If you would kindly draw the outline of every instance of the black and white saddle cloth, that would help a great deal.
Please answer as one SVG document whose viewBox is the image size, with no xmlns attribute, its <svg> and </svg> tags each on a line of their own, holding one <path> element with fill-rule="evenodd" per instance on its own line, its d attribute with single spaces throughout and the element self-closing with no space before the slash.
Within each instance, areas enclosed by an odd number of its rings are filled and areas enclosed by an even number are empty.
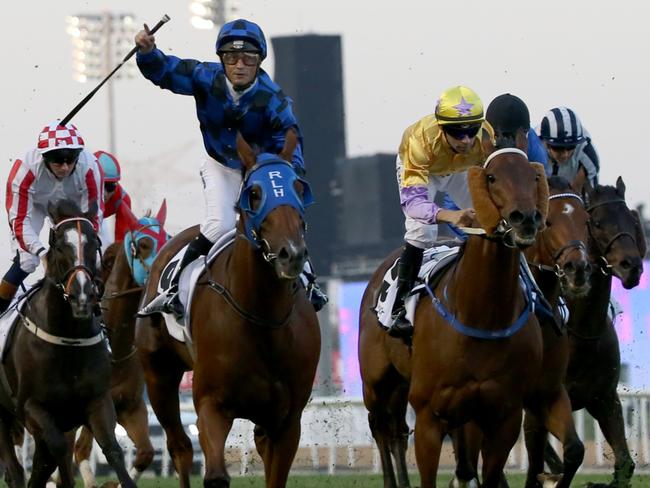
<svg viewBox="0 0 650 488">
<path fill-rule="evenodd" d="M 180 323 L 173 314 L 162 313 L 170 335 L 177 340 L 182 342 L 191 341 L 187 325 L 190 321 L 190 312 L 193 293 L 199 277 L 205 268 L 227 247 L 234 241 L 237 230 L 233 229 L 218 240 L 213 246 L 207 256 L 201 256 L 186 266 L 181 273 L 179 281 L 179 298 L 184 307 L 185 311 Z M 186 250 L 186 245 L 168 262 L 160 276 L 157 286 L 157 291 L 161 293 L 167 290 L 170 286 L 172 279 L 175 275 Z"/>
<path fill-rule="evenodd" d="M 445 268 L 457 259 L 460 246 L 439 245 L 426 250 L 423 255 L 423 259 L 417 282 L 405 301 L 405 305 L 407 313 L 407 319 L 412 322 L 415 310 L 419 297 L 425 288 L 425 284 L 434 279 L 435 275 Z M 397 259 L 387 271 L 379 292 L 375 308 L 380 324 L 387 328 L 391 327 L 392 323 L 391 313 L 397 292 Z"/>
</svg>

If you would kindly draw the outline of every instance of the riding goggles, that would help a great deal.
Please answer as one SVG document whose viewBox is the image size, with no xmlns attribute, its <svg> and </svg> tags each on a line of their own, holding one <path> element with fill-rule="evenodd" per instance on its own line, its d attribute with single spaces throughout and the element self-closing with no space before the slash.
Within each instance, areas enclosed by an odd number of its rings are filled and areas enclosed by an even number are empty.
<svg viewBox="0 0 650 488">
<path fill-rule="evenodd" d="M 260 55 L 256 53 L 242 52 L 224 52 L 221 56 L 222 62 L 226 65 L 236 65 L 242 59 L 244 66 L 255 66 L 259 63 Z"/>
<path fill-rule="evenodd" d="M 482 125 L 466 125 L 458 126 L 450 125 L 446 125 L 442 127 L 446 134 L 457 140 L 461 140 L 467 137 L 471 139 L 475 137 L 478 133 Z"/>
</svg>

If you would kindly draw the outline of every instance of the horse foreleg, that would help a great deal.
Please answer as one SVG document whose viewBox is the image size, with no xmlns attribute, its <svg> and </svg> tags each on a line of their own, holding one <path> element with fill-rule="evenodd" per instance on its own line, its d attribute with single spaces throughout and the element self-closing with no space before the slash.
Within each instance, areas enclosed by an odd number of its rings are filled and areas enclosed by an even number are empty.
<svg viewBox="0 0 650 488">
<path fill-rule="evenodd" d="M 197 402 L 198 409 L 197 410 L 199 434 L 199 439 L 205 458 L 205 465 L 206 471 L 204 477 L 204 488 L 228 488 L 230 485 L 230 478 L 226 469 L 224 453 L 226 440 L 229 432 L 232 426 L 233 418 L 226 414 L 215 405 L 212 399 L 206 396 Z"/>
<path fill-rule="evenodd" d="M 481 487 L 490 488 L 498 488 L 502 482 L 503 471 L 511 449 L 515 445 L 521 429 L 522 413 L 520 409 L 503 418 L 503 422 L 495 424 L 483 422 L 481 426 L 483 430 L 484 434 L 482 446 L 483 462 L 482 473 L 482 482 Z"/>
<path fill-rule="evenodd" d="M 85 488 L 93 488 L 97 486 L 95 476 L 91 469 L 89 461 L 92 449 L 93 437 L 92 432 L 87 427 L 83 426 L 80 431 L 79 435 L 74 445 L 74 459 L 79 468 L 80 473 L 82 477 Z"/>
<path fill-rule="evenodd" d="M 167 447 L 179 478 L 180 488 L 190 488 L 190 473 L 193 461 L 193 447 L 190 439 L 185 432 L 181 422 L 178 389 L 184 370 L 182 366 L 172 357 L 163 353 L 156 354 L 141 351 L 140 357 L 143 367 L 150 401 L 157 418 L 164 430 L 167 438 Z"/>
<path fill-rule="evenodd" d="M 416 412 L 415 437 L 415 451 L 417 464 L 421 479 L 421 488 L 435 488 L 440 455 L 442 444 L 442 440 L 445 434 L 440 421 L 433 413 L 428 406 L 420 409 Z"/>
<path fill-rule="evenodd" d="M 635 468 L 635 464 L 629 452 L 625 436 L 625 427 L 620 400 L 617 394 L 614 392 L 607 397 L 600 399 L 587 407 L 588 412 L 596 419 L 605 438 L 613 450 L 615 461 L 613 480 L 609 485 L 603 484 L 591 484 L 592 487 L 599 487 L 612 486 L 618 488 L 630 487 L 631 479 Z"/>
<path fill-rule="evenodd" d="M 482 433 L 477 424 L 473 422 L 469 422 L 463 426 L 452 431 L 451 435 L 453 442 L 456 459 L 455 480 L 451 480 L 454 486 L 471 486 L 472 481 L 478 487 L 478 462 L 482 437 Z"/>
<path fill-rule="evenodd" d="M 109 391 L 104 396 L 96 401 L 92 402 L 88 410 L 88 425 L 99 445 L 108 463 L 114 470 L 120 482 L 122 488 L 135 488 L 136 485 L 129 475 L 126 469 L 124 459 L 124 455 L 115 437 L 116 415 L 114 405 Z"/>
<path fill-rule="evenodd" d="M 548 439 L 548 433 L 545 427 L 539 418 L 540 412 L 530 410 L 526 410 L 524 421 L 524 437 L 526 448 L 528 455 L 528 464 L 526 482 L 525 487 L 530 488 L 538 486 L 538 475 L 544 474 L 544 452 Z"/>
<path fill-rule="evenodd" d="M 406 453 L 408 445 L 409 427 L 405 420 L 408 401 L 408 385 L 405 384 L 393 390 L 389 405 L 390 419 L 389 425 L 390 439 L 390 451 L 394 459 L 398 480 L 398 486 L 401 488 L 409 488 L 408 468 L 406 462 Z"/>
<path fill-rule="evenodd" d="M 5 472 L 5 480 L 10 488 L 24 488 L 25 484 L 25 477 L 24 470 L 17 458 L 13 439 L 11 426 L 13 421 L 10 417 L 4 415 L 0 417 L 0 458 L 4 464 Z"/>
<path fill-rule="evenodd" d="M 141 400 L 134 408 L 127 412 L 120 412 L 118 416 L 118 421 L 125 429 L 129 437 L 134 443 L 136 450 L 136 455 L 130 475 L 136 483 L 148 466 L 152 463 L 154 455 L 154 450 L 149 436 L 148 425 L 148 415 L 145 403 Z"/>
<path fill-rule="evenodd" d="M 295 456 L 299 443 L 301 429 L 300 420 L 300 412 L 294 412 L 281 430 L 268 434 L 268 442 L 266 447 L 265 470 L 266 488 L 285 488 L 289 472 Z"/>
<path fill-rule="evenodd" d="M 577 434 L 572 415 L 572 410 L 570 400 L 565 389 L 561 388 L 557 395 L 549 405 L 545 423 L 547 430 L 563 443 L 563 464 L 564 466 L 562 478 L 556 486 L 564 488 L 570 486 L 576 472 L 582 463 L 584 456 L 584 446 Z"/>
<path fill-rule="evenodd" d="M 35 446 L 32 461 L 32 469 L 30 478 L 28 484 L 28 488 L 42 488 L 46 486 L 57 466 L 57 464 L 50 452 L 47 443 L 41 439 L 34 439 Z M 59 470 L 60 475 L 57 487 L 70 488 L 74 486 L 74 481 L 70 473 L 66 478 L 63 473 Z"/>
<path fill-rule="evenodd" d="M 370 411 L 368 415 L 368 421 L 372 435 L 378 447 L 383 474 L 384 488 L 397 488 L 397 484 L 392 461 L 391 456 L 390 435 L 388 430 L 389 420 L 387 414 L 374 411 Z"/>
<path fill-rule="evenodd" d="M 72 456 L 70 443 L 64 433 L 60 431 L 47 411 L 38 403 L 30 399 L 24 405 L 25 426 L 34 438 L 35 446 L 32 474 L 28 486 L 44 486 L 52 473 L 58 466 L 60 477 L 60 486 L 65 487 L 74 486 L 74 481 L 71 462 Z"/>
</svg>

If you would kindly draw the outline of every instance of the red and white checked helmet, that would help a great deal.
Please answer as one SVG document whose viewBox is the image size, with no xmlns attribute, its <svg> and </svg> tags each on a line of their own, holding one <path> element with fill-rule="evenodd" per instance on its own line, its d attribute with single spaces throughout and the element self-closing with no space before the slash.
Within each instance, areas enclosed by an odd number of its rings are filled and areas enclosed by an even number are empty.
<svg viewBox="0 0 650 488">
<path fill-rule="evenodd" d="M 58 120 L 43 128 L 39 135 L 38 142 L 38 150 L 43 154 L 56 149 L 76 149 L 84 147 L 84 141 L 81 135 L 75 126 L 70 123 L 62 126 Z"/>
</svg>

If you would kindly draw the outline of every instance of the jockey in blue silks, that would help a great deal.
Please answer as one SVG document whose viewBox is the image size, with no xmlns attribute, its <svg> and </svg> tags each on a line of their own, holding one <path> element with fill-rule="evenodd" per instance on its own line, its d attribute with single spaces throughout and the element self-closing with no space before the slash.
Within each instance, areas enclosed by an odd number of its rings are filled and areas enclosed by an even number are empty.
<svg viewBox="0 0 650 488">
<path fill-rule="evenodd" d="M 154 299 L 146 308 L 148 313 L 159 311 L 181 313 L 182 307 L 177 297 L 177 285 L 181 270 L 196 258 L 207 253 L 214 243 L 236 225 L 235 203 L 242 183 L 243 168 L 236 149 L 236 136 L 239 131 L 247 142 L 268 153 L 279 153 L 283 147 L 287 130 L 292 128 L 299 134 L 299 142 L 291 161 L 297 174 L 304 175 L 304 162 L 302 152 L 302 139 L 297 121 L 292 111 L 292 101 L 260 66 L 267 54 L 267 44 L 261 28 L 249 20 L 240 19 L 224 24 L 219 33 L 216 43 L 216 52 L 221 62 L 204 62 L 167 55 L 155 47 L 155 40 L 147 26 L 136 35 L 135 42 L 138 47 L 137 62 L 140 70 L 144 76 L 158 86 L 178 94 L 193 95 L 207 156 L 200 170 L 207 210 L 205 220 L 200 224 L 200 235 L 189 244 L 169 291 Z M 317 285 L 311 265 L 307 263 L 302 278 L 314 307 L 318 310 L 328 301 Z"/>
</svg>

